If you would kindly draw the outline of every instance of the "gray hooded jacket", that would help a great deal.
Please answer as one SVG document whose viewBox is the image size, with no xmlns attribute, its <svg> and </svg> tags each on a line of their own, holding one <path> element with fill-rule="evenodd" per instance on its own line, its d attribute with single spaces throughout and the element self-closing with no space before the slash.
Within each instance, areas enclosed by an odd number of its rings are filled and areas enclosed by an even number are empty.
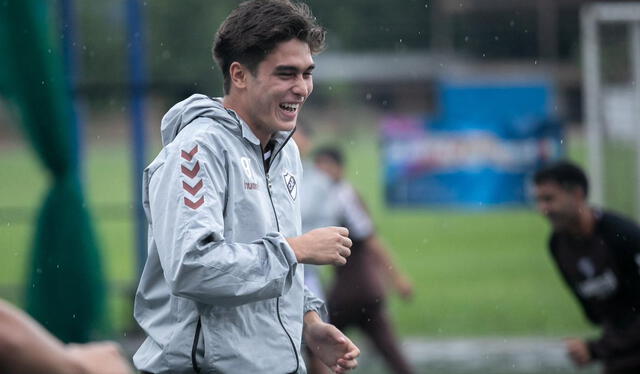
<svg viewBox="0 0 640 374">
<path fill-rule="evenodd" d="M 312 310 L 324 313 L 324 304 L 304 287 L 303 269 L 285 238 L 300 235 L 300 201 L 297 189 L 303 174 L 297 147 L 286 132 L 274 134 L 275 146 L 269 171 L 265 173 L 260 143 L 247 124 L 232 111 L 224 108 L 220 100 L 201 95 L 194 95 L 172 107 L 163 119 L 161 131 L 164 148 L 144 172 L 143 202 L 149 225 L 148 256 L 136 295 L 134 316 L 148 336 L 134 356 L 134 363 L 139 370 L 159 373 L 306 373 L 300 350 L 304 312 Z"/>
</svg>

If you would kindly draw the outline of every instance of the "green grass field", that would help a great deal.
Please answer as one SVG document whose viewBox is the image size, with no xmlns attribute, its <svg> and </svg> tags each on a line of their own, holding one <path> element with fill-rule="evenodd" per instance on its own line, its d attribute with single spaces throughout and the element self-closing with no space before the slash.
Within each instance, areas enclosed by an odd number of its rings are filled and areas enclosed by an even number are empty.
<svg viewBox="0 0 640 374">
<path fill-rule="evenodd" d="M 542 218 L 527 208 L 464 212 L 444 210 L 397 210 L 386 208 L 381 200 L 381 180 L 377 142 L 372 135 L 360 135 L 346 140 L 350 177 L 369 203 L 381 234 L 392 249 L 400 267 L 407 272 L 415 285 L 416 295 L 412 302 L 404 303 L 394 296 L 390 301 L 391 310 L 401 335 L 427 337 L 533 335 L 560 336 L 593 331 L 585 322 L 577 306 L 553 268 L 546 250 L 548 228 Z M 86 167 L 87 192 L 94 217 L 110 285 L 109 312 L 114 329 L 119 332 L 131 326 L 129 289 L 134 286 L 135 271 L 133 247 L 130 156 L 127 143 L 94 143 L 87 148 Z M 0 284 L 1 296 L 20 303 L 35 209 L 39 206 L 47 180 L 31 153 L 18 144 L 0 149 L 0 168 L 3 184 L 0 196 Z M 580 157 L 580 151 L 573 149 L 572 153 Z"/>
</svg>

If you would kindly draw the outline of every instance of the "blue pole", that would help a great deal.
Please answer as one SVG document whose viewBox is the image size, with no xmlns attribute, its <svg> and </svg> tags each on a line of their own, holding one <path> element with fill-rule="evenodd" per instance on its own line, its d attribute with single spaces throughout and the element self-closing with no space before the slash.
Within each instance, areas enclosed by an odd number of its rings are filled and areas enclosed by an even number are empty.
<svg viewBox="0 0 640 374">
<path fill-rule="evenodd" d="M 75 149 L 74 153 L 82 182 L 84 175 L 83 161 L 84 159 L 84 147 L 82 121 L 79 113 L 76 92 L 78 77 L 78 60 L 75 45 L 76 45 L 75 22 L 73 8 L 74 10 L 74 4 L 73 0 L 62 0 L 60 6 L 59 10 L 62 21 L 62 51 L 67 88 L 70 92 L 70 96 L 73 104 L 73 112 L 71 118 L 73 122 L 74 133 L 72 135 L 74 138 L 72 143 Z"/>
<path fill-rule="evenodd" d="M 132 143 L 134 163 L 133 174 L 134 184 L 135 240 L 138 276 L 140 276 L 145 263 L 147 250 L 146 243 L 147 224 L 142 202 L 142 176 L 146 162 L 146 148 L 144 124 L 144 102 L 145 84 L 143 43 L 142 26 L 142 15 L 139 0 L 127 0 L 126 4 L 127 8 L 128 39 L 130 75 L 130 87 L 132 131 Z"/>
</svg>

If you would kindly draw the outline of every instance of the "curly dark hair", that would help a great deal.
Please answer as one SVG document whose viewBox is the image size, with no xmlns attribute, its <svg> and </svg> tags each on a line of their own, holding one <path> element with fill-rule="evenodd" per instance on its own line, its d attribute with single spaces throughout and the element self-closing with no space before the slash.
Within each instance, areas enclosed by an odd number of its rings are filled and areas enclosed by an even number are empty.
<svg viewBox="0 0 640 374">
<path fill-rule="evenodd" d="M 258 66 L 279 43 L 288 41 L 296 38 L 308 44 L 312 55 L 321 52 L 325 46 L 325 29 L 319 25 L 306 4 L 300 3 L 293 3 L 288 0 L 253 0 L 243 2 L 234 10 L 228 16 L 218 29 L 212 49 L 214 59 L 223 72 L 224 82 L 224 93 L 228 95 L 231 85 L 229 67 L 235 61 L 245 65 L 255 76 Z"/>
</svg>

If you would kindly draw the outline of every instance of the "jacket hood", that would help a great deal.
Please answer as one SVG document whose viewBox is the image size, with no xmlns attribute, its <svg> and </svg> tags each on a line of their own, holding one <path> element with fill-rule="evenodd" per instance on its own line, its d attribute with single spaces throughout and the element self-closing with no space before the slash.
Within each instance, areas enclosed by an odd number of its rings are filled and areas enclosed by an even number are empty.
<svg viewBox="0 0 640 374">
<path fill-rule="evenodd" d="M 174 105 L 164 116 L 161 122 L 161 136 L 163 146 L 166 146 L 174 140 L 178 133 L 197 118 L 202 117 L 210 118 L 228 127 L 238 129 L 240 124 L 235 112 L 228 110 L 224 107 L 220 98 L 211 98 L 205 95 L 199 94 L 195 94 Z"/>
</svg>

